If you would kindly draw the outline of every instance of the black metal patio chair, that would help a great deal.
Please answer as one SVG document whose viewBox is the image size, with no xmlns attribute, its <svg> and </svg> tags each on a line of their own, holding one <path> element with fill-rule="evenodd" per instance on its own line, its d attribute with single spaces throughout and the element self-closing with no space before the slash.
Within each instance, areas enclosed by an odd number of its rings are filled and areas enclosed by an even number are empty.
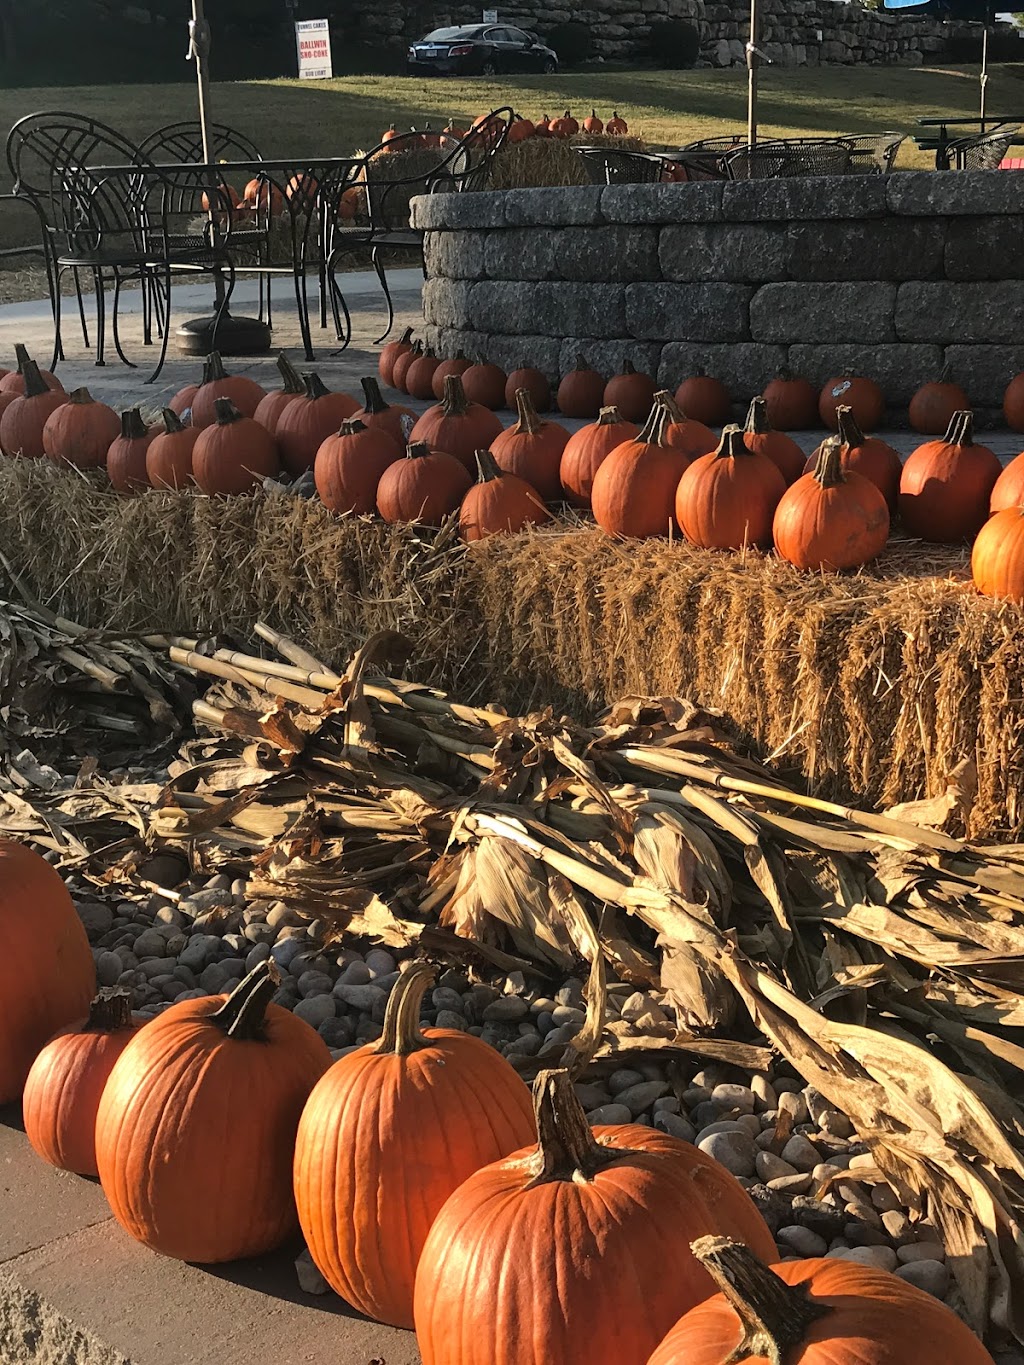
<svg viewBox="0 0 1024 1365">
<path fill-rule="evenodd" d="M 987 132 L 951 140 L 947 145 L 947 153 L 952 154 L 956 170 L 991 170 L 998 169 L 1019 131 L 1017 126 L 1003 124 Z"/>
<path fill-rule="evenodd" d="M 827 176 L 848 174 L 851 162 L 851 149 L 841 142 L 813 141 L 802 142 L 798 145 L 787 143 L 760 143 L 752 147 L 741 147 L 727 155 L 725 162 L 730 180 L 740 180 L 802 176 Z"/>
<path fill-rule="evenodd" d="M 589 179 L 594 184 L 655 183 L 660 181 L 666 165 L 665 157 L 652 153 L 645 153 L 621 149 L 573 145 L 572 149 L 582 160 Z"/>
<path fill-rule="evenodd" d="M 894 132 L 884 132 L 876 135 L 843 135 L 836 140 L 849 146 L 851 154 L 849 172 L 856 174 L 887 174 L 893 169 L 901 146 L 905 139 L 905 134 Z"/>
</svg>

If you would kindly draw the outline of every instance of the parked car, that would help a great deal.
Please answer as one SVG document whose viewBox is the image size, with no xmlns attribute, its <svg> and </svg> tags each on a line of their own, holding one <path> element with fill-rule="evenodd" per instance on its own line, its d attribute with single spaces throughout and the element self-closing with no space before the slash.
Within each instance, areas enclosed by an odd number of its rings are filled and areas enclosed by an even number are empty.
<svg viewBox="0 0 1024 1365">
<path fill-rule="evenodd" d="M 558 55 L 533 34 L 511 26 L 478 24 L 435 29 L 409 48 L 407 65 L 409 74 L 481 75 L 486 76 L 512 72 L 533 72 L 552 73 L 558 70 Z"/>
</svg>

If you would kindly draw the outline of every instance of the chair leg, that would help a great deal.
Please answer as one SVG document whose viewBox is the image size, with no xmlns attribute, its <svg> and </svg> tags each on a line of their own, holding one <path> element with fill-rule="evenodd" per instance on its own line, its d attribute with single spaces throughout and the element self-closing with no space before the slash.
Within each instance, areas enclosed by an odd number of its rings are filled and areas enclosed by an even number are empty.
<svg viewBox="0 0 1024 1365">
<path fill-rule="evenodd" d="M 376 344 L 380 344 L 391 332 L 394 322 L 394 308 L 388 285 L 384 268 L 378 247 L 374 247 L 371 252 L 371 261 L 382 287 L 388 310 L 388 324 L 381 336 L 376 339 Z"/>
<path fill-rule="evenodd" d="M 161 331 L 161 345 L 159 358 L 155 369 L 145 382 L 149 384 L 155 382 L 161 372 L 165 362 L 168 346 L 170 331 L 171 307 L 171 289 L 172 275 L 169 265 L 164 271 L 161 281 L 154 271 L 153 277 L 154 297 L 160 292 L 160 285 L 162 285 L 162 295 L 160 299 L 161 312 L 163 312 L 163 303 L 166 302 L 165 323 Z"/>
<path fill-rule="evenodd" d="M 124 351 L 120 340 L 118 319 L 122 282 L 120 270 L 115 268 L 114 273 L 114 293 L 112 315 L 112 334 L 116 352 L 122 363 L 131 368 L 138 368 L 135 364 L 129 360 Z M 146 287 L 146 282 L 144 278 L 141 282 L 144 290 Z"/>
<path fill-rule="evenodd" d="M 64 359 L 61 330 L 61 284 L 62 272 L 59 266 L 55 265 L 51 293 L 51 304 L 54 320 L 55 339 L 53 356 L 50 368 L 55 371 L 58 361 Z"/>
<path fill-rule="evenodd" d="M 87 320 L 82 289 L 79 269 L 74 267 L 73 271 L 84 346 L 86 350 L 90 349 L 90 344 Z"/>
<path fill-rule="evenodd" d="M 312 346 L 308 304 L 308 295 L 306 269 L 299 267 L 294 274 L 294 281 L 301 336 L 303 343 L 305 360 L 310 363 L 316 358 Z"/>
<path fill-rule="evenodd" d="M 105 365 L 104 353 L 105 345 L 105 333 L 106 317 L 103 273 L 101 269 L 95 268 L 93 273 L 96 295 L 97 338 L 95 366 L 100 367 Z"/>
<path fill-rule="evenodd" d="M 217 330 L 223 317 L 229 310 L 230 299 L 235 285 L 236 275 L 234 264 L 229 260 L 225 267 L 220 268 L 220 277 L 223 283 L 225 272 L 227 277 L 221 300 L 216 311 L 213 329 L 211 334 L 212 348 L 216 349 Z M 170 312 L 169 305 L 169 280 L 168 283 L 168 317 Z"/>
</svg>

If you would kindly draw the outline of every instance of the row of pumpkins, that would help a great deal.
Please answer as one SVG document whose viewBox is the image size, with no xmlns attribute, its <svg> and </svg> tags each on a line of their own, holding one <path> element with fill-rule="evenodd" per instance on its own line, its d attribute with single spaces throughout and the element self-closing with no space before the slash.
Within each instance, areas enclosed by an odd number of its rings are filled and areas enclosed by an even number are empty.
<svg viewBox="0 0 1024 1365">
<path fill-rule="evenodd" d="M 698 1148 L 652 1128 L 631 1125 L 590 1128 L 566 1070 L 542 1071 L 531 1092 L 508 1062 L 473 1034 L 419 1027 L 421 1003 L 434 971 L 424 961 L 407 964 L 390 996 L 381 1038 L 336 1060 L 312 1026 L 273 1002 L 276 970 L 262 962 L 229 994 L 177 1002 L 149 1021 L 131 1014 L 125 991 L 94 993 L 94 966 L 88 941 L 62 879 L 46 861 L 19 843 L 0 841 L 0 1103 L 22 1101 L 26 1134 L 37 1153 L 58 1168 L 98 1177 L 117 1223 L 141 1244 L 170 1257 L 208 1265 L 259 1255 L 285 1243 L 300 1226 L 314 1261 L 330 1285 L 358 1310 L 382 1322 L 416 1329 L 423 1365 L 711 1365 L 770 1359 L 790 1365 L 993 1365 L 990 1354 L 948 1307 L 898 1277 L 841 1259 L 779 1263 L 772 1235 L 751 1198 L 733 1176 Z"/>
<path fill-rule="evenodd" d="M 567 108 L 562 115 L 552 119 L 545 114 L 535 122 L 520 113 L 514 113 L 507 124 L 506 143 L 516 144 L 532 139 L 570 139 L 582 132 L 590 136 L 622 137 L 628 135 L 628 123 L 615 111 L 606 122 L 599 117 L 595 109 L 580 123 Z M 481 130 L 481 135 L 497 139 L 505 129 L 505 121 L 493 113 L 484 113 L 474 120 L 469 129 L 458 126 L 453 117 L 438 134 L 428 122 L 422 131 L 412 128 L 407 132 L 400 131 L 393 122 L 381 136 L 381 151 L 410 149 L 413 145 L 426 148 L 444 146 L 446 139 L 461 140 L 476 130 Z"/>
<path fill-rule="evenodd" d="M 448 374 L 459 374 L 471 399 L 493 409 L 514 408 L 517 389 L 526 387 L 539 413 L 551 410 L 553 403 L 563 415 L 577 418 L 596 417 L 603 406 L 615 405 L 628 421 L 642 421 L 649 411 L 658 384 L 626 362 L 621 373 L 607 380 L 579 355 L 576 367 L 562 377 L 554 393 L 546 376 L 534 367 L 522 366 L 508 374 L 495 364 L 459 356 L 442 360 L 420 342 L 413 342 L 410 327 L 401 339 L 382 348 L 378 370 L 384 383 L 419 400 L 441 399 Z M 812 430 L 818 427 L 838 431 L 838 406 L 849 406 L 859 426 L 868 430 L 882 424 L 887 404 L 881 387 L 872 379 L 848 374 L 829 379 L 819 390 L 807 380 L 784 369 L 763 390 L 769 423 L 778 431 Z M 908 409 L 909 427 L 923 435 L 942 435 L 956 412 L 972 407 L 967 392 L 944 370 L 939 379 L 923 384 L 912 397 Z M 700 371 L 682 381 L 675 393 L 676 401 L 689 416 L 708 425 L 722 427 L 730 418 L 732 403 L 729 391 L 721 381 Z M 1003 416 L 1009 429 L 1024 433 L 1024 371 L 1011 379 L 1004 393 Z"/>
</svg>

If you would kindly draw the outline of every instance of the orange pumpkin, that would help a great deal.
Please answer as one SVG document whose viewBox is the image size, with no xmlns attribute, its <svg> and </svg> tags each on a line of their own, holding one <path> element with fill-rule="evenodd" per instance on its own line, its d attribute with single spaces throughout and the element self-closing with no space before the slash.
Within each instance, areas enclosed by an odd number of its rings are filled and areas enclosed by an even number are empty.
<svg viewBox="0 0 1024 1365">
<path fill-rule="evenodd" d="M 808 380 L 794 375 L 785 366 L 766 386 L 762 395 L 766 402 L 768 420 L 773 428 L 782 431 L 814 429 L 819 423 L 818 402 L 818 392 Z"/>
<path fill-rule="evenodd" d="M 281 389 L 267 392 L 258 404 L 252 415 L 273 437 L 276 433 L 277 425 L 284 410 L 294 401 L 302 396 L 305 390 L 302 377 L 289 360 L 283 352 L 277 357 L 277 366 L 284 382 Z"/>
<path fill-rule="evenodd" d="M 465 541 L 479 540 L 493 534 L 516 533 L 531 525 L 540 524 L 551 520 L 551 516 L 536 490 L 529 483 L 513 474 L 501 471 L 490 451 L 477 451 L 479 480 L 464 497 L 460 510 L 460 534 Z"/>
<path fill-rule="evenodd" d="M 261 485 L 264 478 L 278 475 L 280 468 L 277 443 L 266 429 L 252 418 L 244 417 L 229 399 L 218 399 L 215 406 L 216 423 L 200 432 L 193 448 L 192 463 L 193 476 L 198 487 L 207 495 L 238 495 Z"/>
<path fill-rule="evenodd" d="M 73 391 L 62 405 L 55 408 L 48 417 L 42 431 L 43 452 L 56 463 L 66 462 L 80 469 L 102 468 L 105 464 L 107 450 L 120 431 L 120 418 L 110 407 L 93 399 L 85 387 Z"/>
<path fill-rule="evenodd" d="M 989 509 L 991 514 L 1010 508 L 1015 508 L 1024 505 L 1024 451 L 1011 461 L 1001 472 L 993 488 L 990 498 Z"/>
<path fill-rule="evenodd" d="M 496 365 L 479 361 L 466 369 L 461 377 L 466 396 L 471 401 L 493 410 L 500 409 L 504 406 L 507 377 L 504 371 Z"/>
<path fill-rule="evenodd" d="M 175 412 L 168 408 L 163 410 L 164 431 L 153 439 L 146 450 L 146 469 L 148 482 L 154 488 L 175 489 L 179 490 L 187 487 L 193 482 L 192 471 L 194 448 L 201 433 L 191 426 L 184 426 Z"/>
<path fill-rule="evenodd" d="M 556 399 L 558 409 L 566 416 L 579 418 L 597 416 L 602 406 L 605 384 L 604 378 L 597 372 L 590 368 L 582 355 L 578 355 L 575 369 L 563 376 L 558 387 Z"/>
<path fill-rule="evenodd" d="M 657 386 L 650 376 L 636 371 L 631 362 L 627 360 L 623 366 L 622 372 L 610 379 L 605 387 L 602 399 L 602 406 L 615 406 L 628 421 L 644 422 L 649 414 Z"/>
<path fill-rule="evenodd" d="M 417 340 L 413 344 L 409 351 L 398 356 L 392 370 L 392 386 L 401 392 L 408 392 L 407 376 L 412 366 L 425 355 L 423 341 Z"/>
<path fill-rule="evenodd" d="M 527 389 L 520 389 L 515 396 L 519 421 L 495 438 L 491 446 L 491 452 L 499 468 L 524 480 L 547 502 L 558 500 L 561 494 L 559 472 L 562 454 L 569 437 L 567 430 L 558 423 L 539 419 Z"/>
<path fill-rule="evenodd" d="M 970 405 L 966 392 L 951 380 L 949 367 L 945 366 L 938 381 L 924 384 L 915 392 L 909 404 L 908 415 L 910 426 L 919 433 L 937 435 L 943 434 L 957 411 L 968 409 Z"/>
<path fill-rule="evenodd" d="M 787 485 L 796 481 L 804 473 L 805 459 L 803 451 L 793 439 L 783 432 L 775 431 L 768 420 L 766 400 L 762 397 L 755 397 L 750 404 L 744 429 L 744 440 L 748 449 L 767 455 L 779 469 Z"/>
<path fill-rule="evenodd" d="M 21 397 L 25 392 L 25 379 L 24 374 L 26 363 L 31 359 L 24 344 L 17 343 L 14 348 L 18 367 L 13 371 L 5 371 L 0 383 L 0 393 L 11 393 Z M 46 387 L 61 394 L 65 392 L 63 384 L 51 371 L 41 369 L 37 365 L 37 370 Z"/>
<path fill-rule="evenodd" d="M 973 581 L 980 592 L 990 596 L 1007 599 L 1018 604 L 1024 603 L 1024 506 L 1010 506 L 994 513 L 978 533 L 973 546 L 971 565 Z"/>
<path fill-rule="evenodd" d="M 346 393 L 329 391 L 316 373 L 310 373 L 304 378 L 305 394 L 288 405 L 279 417 L 275 435 L 282 465 L 295 477 L 313 468 L 317 451 L 324 440 L 338 430 L 342 421 L 353 416 L 359 410 L 356 401 Z"/>
<path fill-rule="evenodd" d="M 434 449 L 422 442 L 413 442 L 407 446 L 404 457 L 388 467 L 379 481 L 377 491 L 377 509 L 384 520 L 391 523 L 420 522 L 429 525 L 439 525 L 459 508 L 463 498 L 472 485 L 472 479 L 464 464 L 450 453 Z"/>
<path fill-rule="evenodd" d="M 413 328 L 407 327 L 399 340 L 387 343 L 383 348 L 378 360 L 378 371 L 381 382 L 390 387 L 393 383 L 393 375 L 394 367 L 398 359 L 412 350 Z"/>
<path fill-rule="evenodd" d="M 559 474 L 565 499 L 573 506 L 584 508 L 590 507 L 593 481 L 597 471 L 608 456 L 616 447 L 637 436 L 640 429 L 633 423 L 625 421 L 614 407 L 602 408 L 596 422 L 580 429 L 570 437 L 563 451 Z"/>
<path fill-rule="evenodd" d="M 539 412 L 549 411 L 551 404 L 551 388 L 546 376 L 534 367 L 521 366 L 509 374 L 505 385 L 504 403 L 507 408 L 516 409 L 516 395 L 520 389 L 525 389 L 529 394 L 535 410 Z"/>
<path fill-rule="evenodd" d="M 220 353 L 213 351 L 206 359 L 202 381 L 192 401 L 191 425 L 201 429 L 216 422 L 215 402 L 221 398 L 229 398 L 239 412 L 246 417 L 253 417 L 266 392 L 258 383 L 243 375 L 230 375 L 225 371 Z"/>
<path fill-rule="evenodd" d="M 875 484 L 885 497 L 891 516 L 896 512 L 902 464 L 898 451 L 877 437 L 864 435 L 857 423 L 850 408 L 842 406 L 837 410 L 839 431 L 841 462 L 844 471 L 855 471 Z M 806 461 L 804 473 L 813 472 L 821 450 L 821 445 Z"/>
<path fill-rule="evenodd" d="M 1024 371 L 1011 379 L 1004 393 L 1003 404 L 1003 412 L 1006 423 L 1013 431 L 1024 432 Z M 0 383 L 0 390 L 4 389 L 4 383 Z"/>
<path fill-rule="evenodd" d="M 304 211 L 310 209 L 315 202 L 319 191 L 319 183 L 313 175 L 307 172 L 301 172 L 292 176 L 285 187 L 285 194 L 288 200 Z"/>
<path fill-rule="evenodd" d="M 929 542 L 952 543 L 971 538 L 979 531 L 989 515 L 990 498 L 1001 472 L 1001 464 L 990 449 L 974 442 L 972 411 L 963 411 L 955 415 L 944 438 L 923 443 L 908 457 L 901 475 L 898 504 L 901 520 L 909 533 Z"/>
<path fill-rule="evenodd" d="M 528 140 L 534 134 L 534 125 L 532 121 L 520 114 L 515 114 L 509 125 L 506 141 L 510 144 L 516 144 Z"/>
<path fill-rule="evenodd" d="M 426 1239 L 416 1277 L 413 1318 L 424 1365 L 643 1365 L 678 1316 L 708 1296 L 713 1282 L 691 1255 L 690 1241 L 713 1230 L 744 1238 L 768 1258 L 776 1254 L 773 1239 L 751 1200 L 733 1176 L 697 1148 L 651 1128 L 634 1125 L 590 1129 L 566 1071 L 544 1071 L 534 1086 L 537 1143 L 473 1174 L 446 1200 Z"/>
<path fill-rule="evenodd" d="M 705 548 L 739 549 L 751 546 L 768 549 L 772 546 L 772 522 L 776 508 L 786 488 L 785 481 L 777 466 L 767 455 L 747 449 L 742 429 L 733 424 L 726 427 L 717 450 L 694 461 L 680 479 L 675 500 L 676 519 L 686 536 L 694 544 Z"/>
<path fill-rule="evenodd" d="M 369 376 L 360 381 L 364 396 L 364 407 L 354 414 L 367 427 L 387 432 L 399 443 L 400 450 L 404 447 L 410 431 L 416 420 L 416 414 L 412 409 L 399 405 L 390 405 L 383 398 L 377 381 Z"/>
<path fill-rule="evenodd" d="M 838 406 L 849 406 L 862 429 L 870 429 L 880 425 L 885 413 L 885 399 L 880 387 L 873 381 L 864 377 L 846 375 L 833 378 L 827 381 L 820 393 L 818 406 L 821 422 L 828 429 L 834 432 L 838 430 Z"/>
<path fill-rule="evenodd" d="M 0 839 L 0 981 L 0 1105 L 17 1101 L 36 1055 L 53 1035 L 86 1015 L 96 987 L 93 959 L 86 933 L 60 875 L 37 853 L 13 840 Z"/>
<path fill-rule="evenodd" d="M 604 123 L 596 113 L 596 109 L 592 109 L 591 113 L 583 122 L 582 127 L 585 132 L 592 135 L 601 135 L 604 131 Z"/>
<path fill-rule="evenodd" d="M 843 471 L 841 461 L 841 438 L 833 437 L 823 443 L 814 473 L 802 475 L 785 491 L 774 513 L 773 535 L 778 555 L 803 570 L 839 570 L 858 567 L 873 560 L 884 548 L 888 537 L 890 521 L 885 497 L 873 482 L 853 471 Z"/>
<path fill-rule="evenodd" d="M 295 1014 L 269 1002 L 276 989 L 275 972 L 266 961 L 246 976 L 231 994 L 177 1002 L 139 1031 L 116 1061 L 100 1101 L 96 1125 L 96 1153 L 100 1180 L 114 1217 L 131 1236 L 164 1255 L 204 1264 L 235 1260 L 269 1251 L 294 1234 L 297 1218 L 290 1180 L 298 1122 L 310 1092 L 331 1063 L 330 1051 L 316 1032 Z"/>
<path fill-rule="evenodd" d="M 719 440 L 713 431 L 702 422 L 689 416 L 667 389 L 655 394 L 655 402 L 661 404 L 668 412 L 669 422 L 665 430 L 665 442 L 684 453 L 691 460 L 715 450 Z"/>
<path fill-rule="evenodd" d="M 296 1142 L 294 1189 L 302 1229 L 313 1260 L 329 1283 L 346 1301 L 371 1318 L 397 1326 L 411 1327 L 414 1278 L 419 1255 L 433 1220 L 449 1196 L 472 1174 L 529 1142 L 533 1129 L 529 1092 L 507 1061 L 478 1039 L 461 1031 L 418 1028 L 421 999 L 434 974 L 430 966 L 415 963 L 400 977 L 388 1002 L 382 1037 L 337 1061 L 316 1086 L 302 1115 Z M 468 1100 L 481 1109 L 472 1125 L 463 1121 Z M 414 1197 L 406 1179 L 414 1171 Z"/>
<path fill-rule="evenodd" d="M 285 202 L 281 190 L 274 184 L 260 177 L 254 177 L 246 186 L 243 198 L 244 203 L 270 217 L 278 217 L 284 212 Z"/>
<path fill-rule="evenodd" d="M 721 381 L 708 375 L 702 370 L 697 370 L 694 375 L 683 381 L 676 390 L 675 399 L 681 408 L 693 419 L 701 422 L 708 426 L 721 426 L 729 421 L 731 413 L 731 403 L 729 391 Z"/>
<path fill-rule="evenodd" d="M 174 395 L 169 401 L 168 406 L 177 416 L 182 417 L 186 412 L 190 412 L 195 397 L 199 388 L 199 384 L 190 384 L 185 386 Z"/>
<path fill-rule="evenodd" d="M 551 121 L 548 115 L 544 114 L 540 120 L 535 124 L 534 131 L 534 136 L 543 139 L 549 139 L 552 137 L 551 126 Z"/>
<path fill-rule="evenodd" d="M 40 459 L 45 453 L 43 434 L 46 424 L 52 414 L 68 401 L 63 389 L 55 390 L 47 386 L 34 361 L 26 359 L 18 376 L 19 383 L 24 387 L 22 392 L 14 392 L 13 400 L 4 407 L 0 420 L 0 450 L 9 457 Z"/>
<path fill-rule="evenodd" d="M 719 1235 L 700 1238 L 692 1244 L 693 1254 L 721 1290 L 689 1310 L 676 1324 L 650 1358 L 646 1365 L 728 1365 L 735 1361 L 755 1365 L 904 1365 L 920 1360 L 933 1365 L 993 1365 L 992 1357 L 971 1330 L 938 1299 L 889 1272 L 841 1259 L 809 1259 L 766 1266 L 750 1249 Z"/>
<path fill-rule="evenodd" d="M 421 355 L 417 356 L 409 365 L 405 373 L 404 387 L 410 396 L 422 400 L 428 400 L 433 397 L 433 375 L 441 362 L 430 348 L 426 348 Z"/>
<path fill-rule="evenodd" d="M 147 460 L 149 446 L 155 438 L 144 423 L 139 408 L 132 408 L 121 413 L 121 434 L 111 443 L 106 456 L 107 473 L 113 487 L 121 493 L 138 493 L 149 487 Z"/>
<path fill-rule="evenodd" d="M 568 139 L 576 135 L 579 131 L 579 123 L 571 114 L 568 108 L 561 117 L 555 119 L 550 125 L 552 136 L 563 139 Z"/>
<path fill-rule="evenodd" d="M 456 357 L 442 361 L 434 372 L 432 383 L 433 396 L 438 402 L 443 399 L 445 391 L 445 381 L 449 375 L 462 376 L 473 363 L 460 353 Z"/>
<path fill-rule="evenodd" d="M 690 460 L 683 452 L 665 442 L 665 432 L 670 420 L 668 411 L 660 404 L 655 404 L 643 429 L 634 439 L 627 440 L 612 450 L 598 467 L 593 479 L 591 501 L 596 523 L 609 535 L 640 538 L 668 535 L 673 525 L 673 505 L 676 489 Z"/>
<path fill-rule="evenodd" d="M 338 433 L 325 439 L 317 452 L 314 469 L 317 491 L 324 505 L 338 514 L 372 514 L 375 510 L 378 483 L 385 470 L 403 455 L 403 441 L 382 428 L 369 428 L 357 417 L 343 422 Z"/>
<path fill-rule="evenodd" d="M 458 459 L 470 474 L 476 468 L 475 453 L 477 449 L 487 449 L 503 432 L 501 421 L 489 408 L 468 399 L 459 375 L 450 375 L 446 381 L 442 402 L 423 413 L 413 426 L 409 439 L 412 443 L 425 443 L 435 449 L 442 450 Z"/>
<path fill-rule="evenodd" d="M 36 1057 L 26 1081 L 22 1101 L 25 1134 L 38 1156 L 57 1168 L 85 1176 L 96 1176 L 95 1123 L 101 1095 L 113 1066 L 145 1020 L 143 1015 L 132 1017 L 129 992 L 121 989 L 102 991 L 90 1004 L 88 1017 L 59 1032 Z"/>
<path fill-rule="evenodd" d="M 626 120 L 620 117 L 615 110 L 613 116 L 607 123 L 605 129 L 606 134 L 614 136 L 625 136 L 628 132 L 628 126 Z"/>
</svg>

